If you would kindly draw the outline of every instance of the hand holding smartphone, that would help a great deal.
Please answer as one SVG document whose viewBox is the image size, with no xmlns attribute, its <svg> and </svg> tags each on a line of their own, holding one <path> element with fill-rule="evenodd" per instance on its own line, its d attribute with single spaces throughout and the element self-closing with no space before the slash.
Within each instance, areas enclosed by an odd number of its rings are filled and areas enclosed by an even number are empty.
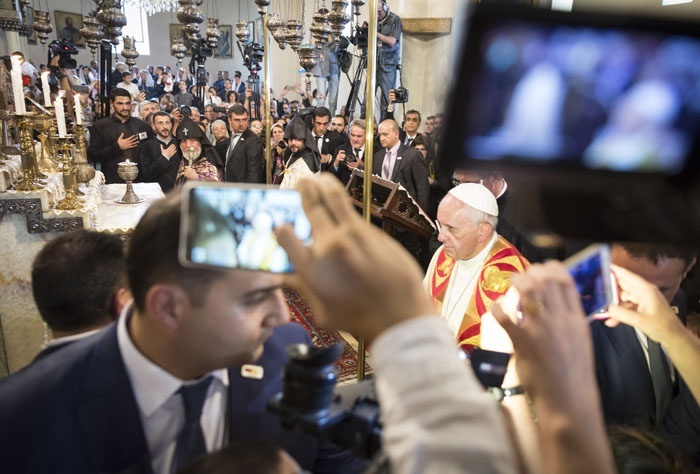
<svg viewBox="0 0 700 474">
<path fill-rule="evenodd" d="M 299 192 L 291 190 L 281 190 L 275 187 L 243 184 L 189 182 L 184 188 L 179 255 L 181 265 L 189 267 L 258 270 L 279 273 L 291 273 L 293 268 L 285 251 L 277 242 L 273 229 L 285 224 L 291 224 L 300 240 L 311 243 L 311 226 L 304 213 Z"/>
</svg>

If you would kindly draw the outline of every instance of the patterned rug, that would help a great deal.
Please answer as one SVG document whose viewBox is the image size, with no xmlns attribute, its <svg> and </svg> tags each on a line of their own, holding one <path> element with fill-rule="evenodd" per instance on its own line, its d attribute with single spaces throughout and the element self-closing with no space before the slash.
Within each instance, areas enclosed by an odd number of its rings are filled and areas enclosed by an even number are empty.
<svg viewBox="0 0 700 474">
<path fill-rule="evenodd" d="M 284 293 L 289 307 L 291 320 L 305 327 L 312 339 L 314 345 L 321 347 L 327 347 L 339 342 L 344 344 L 344 350 L 336 365 L 339 383 L 356 379 L 358 367 L 358 356 L 356 347 L 356 343 L 352 346 L 337 330 L 320 328 L 316 327 L 313 317 L 312 311 L 306 300 L 295 291 L 290 289 L 284 289 Z M 365 370 L 368 375 L 371 371 L 371 367 L 365 362 Z M 348 335 L 348 339 L 353 339 Z"/>
</svg>

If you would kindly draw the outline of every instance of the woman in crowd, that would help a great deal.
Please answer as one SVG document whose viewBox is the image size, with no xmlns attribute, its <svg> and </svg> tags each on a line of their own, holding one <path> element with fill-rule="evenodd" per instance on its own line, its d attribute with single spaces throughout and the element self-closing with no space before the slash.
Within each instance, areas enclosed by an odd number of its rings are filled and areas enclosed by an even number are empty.
<svg viewBox="0 0 700 474">
<path fill-rule="evenodd" d="M 213 122 L 211 127 L 214 140 L 216 144 L 226 140 L 230 137 L 227 129 L 226 124 L 223 120 L 218 119 Z"/>
<path fill-rule="evenodd" d="M 282 180 L 284 168 L 284 162 L 283 158 L 286 147 L 286 143 L 284 140 L 284 129 L 283 125 L 279 123 L 275 123 L 271 129 L 271 139 L 272 153 L 273 169 L 272 184 L 279 184 Z"/>
</svg>

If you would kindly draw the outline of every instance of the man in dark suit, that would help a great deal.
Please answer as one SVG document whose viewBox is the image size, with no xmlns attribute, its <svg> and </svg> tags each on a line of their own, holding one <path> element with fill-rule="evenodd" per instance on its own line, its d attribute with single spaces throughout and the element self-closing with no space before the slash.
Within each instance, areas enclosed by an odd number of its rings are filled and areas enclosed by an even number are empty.
<svg viewBox="0 0 700 474">
<path fill-rule="evenodd" d="M 312 135 L 313 140 L 316 145 L 321 157 L 322 170 L 327 171 L 331 171 L 334 153 L 337 148 L 347 142 L 347 139 L 341 134 L 337 132 L 329 130 L 331 119 L 331 115 L 330 110 L 322 106 L 315 108 L 313 112 Z"/>
<path fill-rule="evenodd" d="M 607 422 L 653 429 L 660 435 L 700 463 L 700 409 L 683 381 L 669 363 L 662 351 L 662 372 L 667 380 L 658 382 L 653 374 L 652 361 L 658 345 L 631 326 L 621 325 L 611 328 L 600 321 L 595 321 L 591 325 L 596 363 L 596 371 L 604 414 Z M 615 244 L 612 248 L 612 262 L 637 274 L 658 287 L 683 321 L 685 314 L 682 292 L 678 291 L 685 276 L 695 263 L 695 255 L 691 252 L 667 247 L 636 244 Z M 623 302 L 626 295 L 621 295 Z"/>
<path fill-rule="evenodd" d="M 160 111 L 153 114 L 153 126 L 156 132 L 156 136 L 145 143 L 140 150 L 140 161 L 144 182 L 158 182 L 163 192 L 167 192 L 174 187 L 182 156 L 178 144 L 172 133 L 172 119 L 168 113 Z"/>
<path fill-rule="evenodd" d="M 427 165 L 421 154 L 415 148 L 407 147 L 399 141 L 399 128 L 394 120 L 383 120 L 379 126 L 379 137 L 382 148 L 374 154 L 373 173 L 379 175 L 383 178 L 401 184 L 419 205 L 423 209 L 427 209 L 430 189 L 429 185 Z"/>
<path fill-rule="evenodd" d="M 365 120 L 357 119 L 350 124 L 349 131 L 349 142 L 340 146 L 335 151 L 332 170 L 343 184 L 347 184 L 354 169 L 364 169 L 365 137 Z"/>
<path fill-rule="evenodd" d="M 229 124 L 231 131 L 231 137 L 217 144 L 215 149 L 224 162 L 224 180 L 228 182 L 253 183 L 265 183 L 265 166 L 262 139 L 249 129 L 249 113 L 241 104 L 234 104 L 229 111 Z"/>
<path fill-rule="evenodd" d="M 134 302 L 123 311 L 117 323 L 91 337 L 71 345 L 0 382 L 0 454 L 5 472 L 42 473 L 114 472 L 127 473 L 174 473 L 195 457 L 221 448 L 232 440 L 250 437 L 270 441 L 287 450 L 304 468 L 319 472 L 359 472 L 346 464 L 354 461 L 347 453 L 328 446 L 298 429 L 289 432 L 265 406 L 270 397 L 281 390 L 283 367 L 287 360 L 285 346 L 310 341 L 302 327 L 289 323 L 288 308 L 282 292 L 283 277 L 273 273 L 232 270 L 193 269 L 180 266 L 178 259 L 181 195 L 175 193 L 149 207 L 133 233 L 127 255 L 127 271 Z"/>
<path fill-rule="evenodd" d="M 116 319 L 122 307 L 131 296 L 127 289 L 126 264 L 123 241 L 115 235 L 80 229 L 73 232 L 63 233 L 46 243 L 33 261 L 31 276 L 33 296 L 41 317 L 47 325 L 51 334 L 51 339 L 35 360 L 40 359 L 76 341 L 87 337 Z"/>
</svg>

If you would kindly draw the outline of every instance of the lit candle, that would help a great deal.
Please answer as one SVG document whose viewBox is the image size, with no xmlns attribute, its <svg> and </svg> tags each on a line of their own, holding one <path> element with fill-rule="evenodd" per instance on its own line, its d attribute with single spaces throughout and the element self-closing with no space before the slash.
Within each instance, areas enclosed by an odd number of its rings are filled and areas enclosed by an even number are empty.
<svg viewBox="0 0 700 474">
<path fill-rule="evenodd" d="M 75 93 L 77 94 L 74 94 L 74 110 L 76 119 L 76 123 L 77 125 L 81 125 L 83 124 L 82 117 L 82 107 L 80 101 L 80 94 Z"/>
<path fill-rule="evenodd" d="M 47 71 L 41 74 L 42 92 L 43 90 L 44 104 L 46 107 L 51 106 L 50 89 L 48 78 L 49 72 Z"/>
<path fill-rule="evenodd" d="M 66 134 L 66 128 L 65 115 L 63 101 L 62 96 L 58 96 L 55 102 L 55 113 L 57 121 L 58 131 L 59 138 L 65 138 Z"/>
<path fill-rule="evenodd" d="M 11 75 L 11 79 L 15 109 L 16 114 L 26 114 L 22 81 L 22 77 L 20 61 L 17 56 L 11 56 L 11 62 L 12 66 Z"/>
</svg>

